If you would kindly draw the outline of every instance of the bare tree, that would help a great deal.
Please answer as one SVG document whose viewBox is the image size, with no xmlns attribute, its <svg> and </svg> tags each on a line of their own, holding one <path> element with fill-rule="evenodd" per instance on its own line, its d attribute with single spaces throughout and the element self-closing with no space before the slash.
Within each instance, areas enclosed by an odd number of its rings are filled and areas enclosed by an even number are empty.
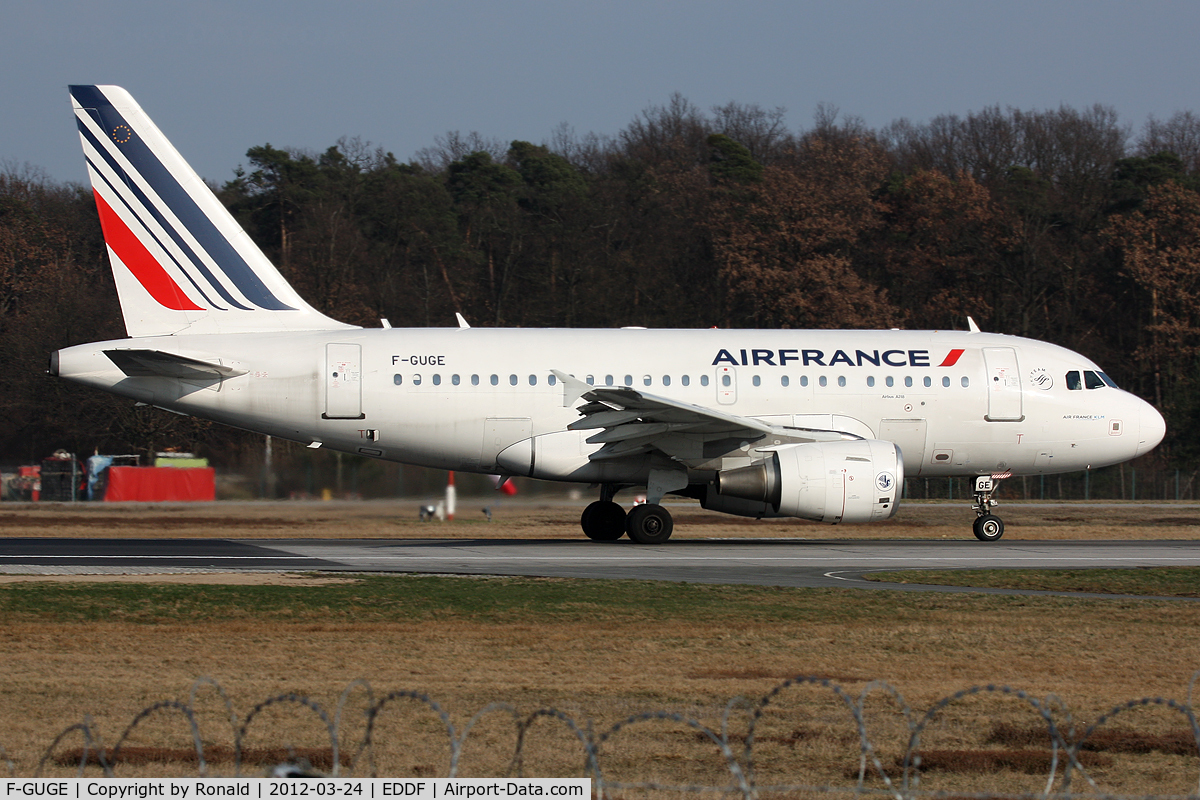
<svg viewBox="0 0 1200 800">
<path fill-rule="evenodd" d="M 1185 170 L 1192 175 L 1200 171 L 1200 117 L 1190 111 L 1175 112 L 1166 122 L 1150 116 L 1137 142 L 1136 155 L 1147 157 L 1163 152 L 1173 153 L 1182 160 Z"/>
<path fill-rule="evenodd" d="M 647 108 L 617 136 L 626 157 L 654 164 L 672 164 L 679 168 L 688 168 L 707 160 L 707 136 L 712 133 L 711 124 L 697 107 L 677 92 L 673 94 L 666 104 Z"/>
<path fill-rule="evenodd" d="M 765 165 L 775 162 L 784 151 L 794 146 L 794 139 L 786 128 L 785 117 L 786 111 L 782 106 L 767 110 L 756 104 L 743 105 L 731 101 L 725 105 L 714 107 L 712 125 L 715 131 L 725 135 L 747 148 L 754 160 Z"/>
<path fill-rule="evenodd" d="M 571 165 L 582 172 L 590 174 L 598 174 L 606 169 L 617 144 L 612 138 L 589 132 L 581 138 L 568 122 L 561 122 L 552 132 L 545 145 L 550 151 L 565 158 Z"/>
<path fill-rule="evenodd" d="M 487 153 L 496 161 L 502 161 L 508 149 L 508 144 L 497 138 L 486 137 L 475 131 L 465 134 L 455 130 L 435 137 L 435 146 L 420 149 L 415 155 L 414 160 L 429 172 L 445 172 L 452 163 L 461 160 L 469 154 L 481 152 Z"/>
</svg>

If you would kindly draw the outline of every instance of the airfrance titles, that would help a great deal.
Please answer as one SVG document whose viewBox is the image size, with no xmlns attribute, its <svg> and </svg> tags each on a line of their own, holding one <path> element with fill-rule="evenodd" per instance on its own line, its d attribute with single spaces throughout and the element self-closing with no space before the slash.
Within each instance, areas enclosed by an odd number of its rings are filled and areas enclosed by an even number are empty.
<svg viewBox="0 0 1200 800">
<path fill-rule="evenodd" d="M 794 363 L 800 366 L 831 367 L 841 365 L 852 367 L 872 366 L 905 367 L 931 367 L 929 350 L 854 350 L 852 355 L 849 351 L 838 349 L 831 353 L 818 349 L 756 349 L 725 350 L 720 349 L 712 362 L 713 366 L 724 364 L 735 366 L 787 366 Z M 961 349 L 954 349 L 949 351 L 938 367 L 953 367 L 965 351 Z"/>
</svg>

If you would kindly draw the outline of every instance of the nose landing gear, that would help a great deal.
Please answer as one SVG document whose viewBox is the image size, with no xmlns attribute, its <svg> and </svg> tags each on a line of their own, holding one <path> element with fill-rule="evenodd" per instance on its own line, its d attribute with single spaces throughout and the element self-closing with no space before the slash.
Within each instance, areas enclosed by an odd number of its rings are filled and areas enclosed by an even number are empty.
<svg viewBox="0 0 1200 800">
<path fill-rule="evenodd" d="M 989 476 L 976 476 L 974 496 L 975 504 L 972 509 L 976 512 L 977 517 L 973 524 L 973 532 L 976 538 L 982 541 L 995 541 L 1000 539 L 1004 532 L 1004 524 L 1000 518 L 990 513 L 992 509 L 997 503 L 992 496 L 996 489 L 999 481 Z"/>
</svg>

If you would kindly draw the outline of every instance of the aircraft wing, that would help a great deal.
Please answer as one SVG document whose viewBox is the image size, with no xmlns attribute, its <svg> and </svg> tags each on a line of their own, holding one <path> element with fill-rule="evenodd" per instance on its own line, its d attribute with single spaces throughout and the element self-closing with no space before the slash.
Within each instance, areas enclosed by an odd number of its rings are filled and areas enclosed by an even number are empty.
<svg viewBox="0 0 1200 800">
<path fill-rule="evenodd" d="M 240 370 L 219 364 L 155 350 L 115 349 L 104 351 L 105 355 L 128 377 L 164 377 L 184 380 L 217 379 L 233 377 L 244 374 L 246 370 Z"/>
<path fill-rule="evenodd" d="M 705 448 L 706 443 L 756 441 L 773 434 L 790 442 L 817 441 L 841 441 L 860 437 L 840 432 L 800 428 L 781 428 L 753 418 L 730 414 L 711 408 L 687 403 L 622 386 L 592 386 L 557 370 L 551 371 L 564 385 L 564 405 L 570 405 L 580 399 L 587 401 L 576 409 L 583 416 L 569 425 L 568 430 L 598 430 L 585 440 L 591 444 L 601 443 L 604 447 L 589 456 L 591 460 L 613 459 L 657 449 L 675 460 L 697 462 L 706 460 L 727 451 L 729 445 Z"/>
</svg>

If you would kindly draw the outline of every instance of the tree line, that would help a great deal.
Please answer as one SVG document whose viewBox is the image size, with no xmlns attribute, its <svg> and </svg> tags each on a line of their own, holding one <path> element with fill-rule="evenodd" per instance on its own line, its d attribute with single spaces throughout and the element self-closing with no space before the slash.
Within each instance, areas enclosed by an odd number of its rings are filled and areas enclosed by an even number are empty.
<svg viewBox="0 0 1200 800">
<path fill-rule="evenodd" d="M 789 129 L 783 110 L 731 103 L 704 111 L 678 95 L 645 110 L 615 136 L 579 135 L 564 125 L 540 144 L 450 132 L 406 162 L 366 142 L 344 138 L 320 153 L 258 145 L 217 193 L 289 281 L 316 307 L 336 318 L 368 326 L 447 326 L 459 311 L 476 326 L 535 327 L 964 328 L 968 314 L 985 330 L 1053 341 L 1092 357 L 1124 387 L 1154 402 L 1167 415 L 1168 439 L 1151 458 L 1159 468 L 1196 470 L 1200 435 L 1193 425 L 1200 379 L 1200 119 L 1188 111 L 1146 122 L 1137 132 L 1106 106 L 1030 111 L 997 107 L 915 123 L 902 119 L 878 130 L 823 105 L 805 130 Z M 229 460 L 257 446 L 245 435 L 72 387 L 44 376 L 46 354 L 69 344 L 124 335 L 90 190 L 10 166 L 0 170 L 0 334 L 4 343 L 0 393 L 7 422 L 0 437 L 0 461 L 36 460 L 59 447 L 78 452 L 143 452 L 171 444 Z"/>
</svg>

